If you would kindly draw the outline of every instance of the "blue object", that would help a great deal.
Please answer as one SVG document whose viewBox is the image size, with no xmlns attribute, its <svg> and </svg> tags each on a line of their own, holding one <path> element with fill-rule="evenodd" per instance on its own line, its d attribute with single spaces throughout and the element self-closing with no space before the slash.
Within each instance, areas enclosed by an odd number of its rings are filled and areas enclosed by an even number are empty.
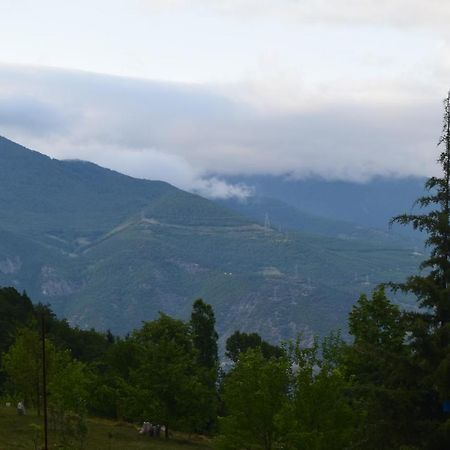
<svg viewBox="0 0 450 450">
<path fill-rule="evenodd" d="M 443 407 L 443 412 L 446 413 L 450 413 L 450 400 L 446 400 L 443 402 L 442 409 Z"/>
</svg>

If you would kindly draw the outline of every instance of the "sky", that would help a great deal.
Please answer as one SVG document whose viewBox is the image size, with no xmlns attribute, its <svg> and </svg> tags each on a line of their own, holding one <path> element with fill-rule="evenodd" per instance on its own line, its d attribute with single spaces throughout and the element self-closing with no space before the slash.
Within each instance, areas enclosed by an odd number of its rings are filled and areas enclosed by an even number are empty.
<svg viewBox="0 0 450 450">
<path fill-rule="evenodd" d="M 136 177 L 165 180 L 182 188 L 211 197 L 246 196 L 251 190 L 242 185 L 232 185 L 224 179 L 228 175 L 265 174 L 294 177 L 317 177 L 364 182 L 376 176 L 425 176 L 436 173 L 437 143 L 441 131 L 442 101 L 450 87 L 450 2 L 443 0 L 81 0 L 75 2 L 48 0 L 0 0 L 0 134 L 38 151 L 60 159 L 85 159 Z"/>
</svg>

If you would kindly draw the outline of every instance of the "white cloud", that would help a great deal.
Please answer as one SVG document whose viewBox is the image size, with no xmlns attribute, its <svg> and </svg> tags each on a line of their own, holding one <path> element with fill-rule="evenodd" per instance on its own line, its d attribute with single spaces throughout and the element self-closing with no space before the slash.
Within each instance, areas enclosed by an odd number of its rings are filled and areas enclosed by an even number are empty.
<svg viewBox="0 0 450 450">
<path fill-rule="evenodd" d="M 156 82 L 50 69 L 29 69 L 22 67 L 0 66 L 0 134 L 55 157 L 86 159 L 134 176 L 168 181 L 176 186 L 212 197 L 243 196 L 248 194 L 247 186 L 232 186 L 220 179 L 223 174 L 290 174 L 298 177 L 313 175 L 334 179 L 365 180 L 376 175 L 430 175 L 435 169 L 436 144 L 441 126 L 441 98 L 445 93 L 413 83 L 402 87 L 396 82 L 380 84 L 374 89 L 352 87 L 352 95 L 336 92 L 326 91 L 316 97 L 310 90 L 299 91 L 290 107 L 279 105 L 275 108 L 270 95 L 264 98 L 265 88 L 251 83 L 229 86 L 206 86 Z"/>
<path fill-rule="evenodd" d="M 241 17 L 257 19 L 272 18 L 276 17 L 302 23 L 355 24 L 366 24 L 391 26 L 426 27 L 447 29 L 450 16 L 450 3 L 446 0 L 225 0 L 154 0 L 144 3 L 147 8 L 160 10 L 169 9 L 183 9 L 202 8 L 212 10 L 220 14 L 231 14 Z"/>
</svg>

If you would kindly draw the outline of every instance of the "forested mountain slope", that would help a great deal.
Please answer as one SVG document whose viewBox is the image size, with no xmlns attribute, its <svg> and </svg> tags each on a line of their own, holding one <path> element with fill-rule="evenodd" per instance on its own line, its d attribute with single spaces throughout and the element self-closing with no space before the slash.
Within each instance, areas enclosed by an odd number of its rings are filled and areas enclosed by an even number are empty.
<svg viewBox="0 0 450 450">
<path fill-rule="evenodd" d="M 110 328 L 114 331 L 124 333 L 139 325 L 142 320 L 153 319 L 160 310 L 178 316 L 187 316 L 194 298 L 202 297 L 215 307 L 220 335 L 225 337 L 236 329 L 259 332 L 270 340 L 296 336 L 299 331 L 325 333 L 333 328 L 344 327 L 347 313 L 359 294 L 386 280 L 399 280 L 415 270 L 422 255 L 398 241 L 327 237 L 310 233 L 279 230 L 264 226 L 231 210 L 162 182 L 135 179 L 86 162 L 54 160 L 0 137 L 0 285 L 12 285 L 28 292 L 33 299 L 51 304 L 55 311 L 83 327 Z"/>
</svg>

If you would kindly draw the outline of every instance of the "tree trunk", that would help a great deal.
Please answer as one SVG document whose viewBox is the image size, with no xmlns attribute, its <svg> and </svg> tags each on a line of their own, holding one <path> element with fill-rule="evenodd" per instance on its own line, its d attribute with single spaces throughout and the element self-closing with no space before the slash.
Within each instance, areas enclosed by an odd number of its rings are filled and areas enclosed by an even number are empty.
<svg viewBox="0 0 450 450">
<path fill-rule="evenodd" d="M 168 440 L 169 438 L 169 429 L 167 424 L 165 424 L 165 439 Z"/>
</svg>

